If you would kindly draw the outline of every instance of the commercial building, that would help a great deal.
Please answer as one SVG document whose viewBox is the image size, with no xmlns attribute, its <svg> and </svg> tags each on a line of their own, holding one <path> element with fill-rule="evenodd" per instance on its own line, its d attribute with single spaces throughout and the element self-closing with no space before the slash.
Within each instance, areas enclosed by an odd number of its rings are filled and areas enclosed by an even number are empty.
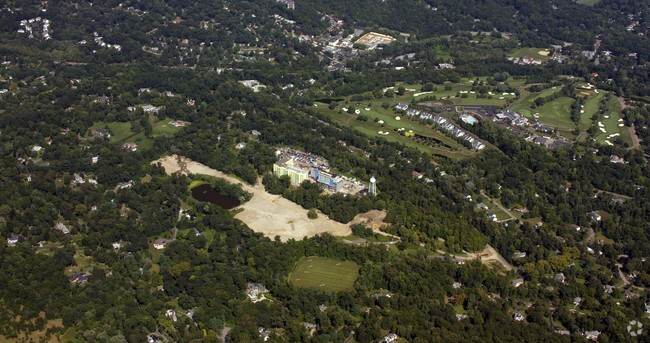
<svg viewBox="0 0 650 343">
<path fill-rule="evenodd" d="M 273 166 L 273 171 L 275 175 L 280 176 L 286 175 L 290 178 L 292 185 L 296 186 L 307 180 L 315 182 L 324 189 L 331 192 L 342 192 L 348 194 L 356 194 L 365 188 L 365 184 L 359 182 L 354 178 L 348 178 L 344 176 L 335 174 L 331 171 L 328 160 L 318 155 L 286 147 L 277 149 L 276 153 L 278 160 Z"/>
<path fill-rule="evenodd" d="M 292 185 L 299 185 L 308 178 L 309 173 L 309 169 L 296 165 L 294 159 L 290 157 L 285 157 L 276 162 L 273 166 L 273 171 L 275 175 L 281 176 L 286 175 L 290 178 Z"/>
<path fill-rule="evenodd" d="M 318 168 L 311 168 L 311 174 L 312 178 L 320 184 L 324 188 L 331 191 L 335 192 L 340 191 L 343 185 L 342 181 L 343 181 L 342 177 L 320 169 Z"/>
</svg>

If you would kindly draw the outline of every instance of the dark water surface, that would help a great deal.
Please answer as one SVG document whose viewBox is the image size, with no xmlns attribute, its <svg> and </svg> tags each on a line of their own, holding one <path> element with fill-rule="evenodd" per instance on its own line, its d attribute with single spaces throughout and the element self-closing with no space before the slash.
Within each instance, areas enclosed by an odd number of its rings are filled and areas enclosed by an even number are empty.
<svg viewBox="0 0 650 343">
<path fill-rule="evenodd" d="M 203 184 L 191 189 L 192 197 L 197 200 L 209 202 L 217 205 L 224 209 L 231 209 L 240 205 L 241 203 L 238 199 L 225 195 L 219 193 L 215 190 L 208 184 Z"/>
</svg>

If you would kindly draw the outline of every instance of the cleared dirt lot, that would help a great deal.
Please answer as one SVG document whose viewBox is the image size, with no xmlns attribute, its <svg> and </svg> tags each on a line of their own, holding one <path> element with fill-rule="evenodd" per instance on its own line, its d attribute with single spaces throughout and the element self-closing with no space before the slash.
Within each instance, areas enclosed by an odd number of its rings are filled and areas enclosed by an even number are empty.
<svg viewBox="0 0 650 343">
<path fill-rule="evenodd" d="M 283 242 L 291 239 L 302 240 L 305 236 L 310 237 L 326 232 L 334 236 L 347 236 L 351 234 L 351 228 L 346 224 L 342 224 L 329 219 L 326 215 L 319 212 L 318 218 L 312 220 L 307 218 L 307 211 L 300 206 L 280 196 L 267 193 L 259 180 L 255 186 L 248 185 L 233 177 L 182 156 L 171 155 L 152 162 L 154 164 L 160 163 L 168 174 L 179 172 L 183 174 L 200 174 L 218 177 L 234 184 L 240 184 L 244 190 L 253 194 L 252 199 L 238 207 L 243 210 L 234 217 L 243 221 L 253 230 L 273 239 L 277 235 Z"/>
</svg>

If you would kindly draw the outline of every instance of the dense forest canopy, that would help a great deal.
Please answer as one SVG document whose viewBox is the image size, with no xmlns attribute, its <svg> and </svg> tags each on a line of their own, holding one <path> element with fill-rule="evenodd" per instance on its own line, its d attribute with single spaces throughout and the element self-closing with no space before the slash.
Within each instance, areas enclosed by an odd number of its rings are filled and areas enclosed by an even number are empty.
<svg viewBox="0 0 650 343">
<path fill-rule="evenodd" d="M 601 0 L 591 7 L 574 1 L 490 0 L 297 1 L 293 10 L 285 1 L 49 1 L 4 1 L 0 15 L 0 286 L 0 340 L 19 341 L 46 339 L 77 342 L 212 341 L 377 342 L 394 333 L 399 341 L 579 341 L 634 341 L 627 328 L 633 320 L 648 327 L 647 289 L 650 285 L 650 173 L 647 162 L 650 146 L 648 1 Z M 482 118 L 473 125 L 460 120 L 452 97 L 462 100 L 477 92 L 472 100 L 515 106 L 528 99 L 537 109 L 564 100 L 575 124 L 589 121 L 589 129 L 575 132 L 576 137 L 595 137 L 598 119 L 618 107 L 618 126 L 629 130 L 634 142 L 583 140 L 554 150 L 541 146 L 496 121 Z M 382 213 L 385 219 L 353 224 L 350 237 L 336 237 L 325 233 L 300 240 L 264 236 L 239 219 L 242 208 L 230 210 L 191 198 L 192 182 L 206 182 L 219 191 L 245 202 L 255 198 L 245 186 L 299 204 L 310 216 L 345 224 L 368 213 Z M 326 192 L 314 182 L 292 185 L 289 178 L 272 173 L 279 147 L 291 147 L 326 158 L 335 172 L 363 183 L 373 177 L 377 179 L 377 196 Z M 337 292 L 303 286 L 289 277 L 299 263 L 314 256 L 357 265 L 353 286 Z M 401 95 L 432 92 L 407 104 L 442 116 L 487 146 L 479 151 L 426 118 L 418 122 L 391 108 Z M 155 161 L 166 156 L 183 156 L 238 179 L 239 185 L 201 175 L 170 174 Z M 405 134 L 375 135 L 380 107 L 393 121 L 437 131 L 436 136 L 406 140 Z M 583 83 L 603 92 L 594 106 L 595 119 L 581 117 Z M 547 51 L 554 54 L 542 63 L 513 63 L 515 51 Z M 368 32 L 387 34 L 396 40 L 372 49 L 355 41 Z M 264 300 L 250 293 L 251 286 L 263 289 Z M 487 93 L 511 94 L 500 102 Z"/>
</svg>

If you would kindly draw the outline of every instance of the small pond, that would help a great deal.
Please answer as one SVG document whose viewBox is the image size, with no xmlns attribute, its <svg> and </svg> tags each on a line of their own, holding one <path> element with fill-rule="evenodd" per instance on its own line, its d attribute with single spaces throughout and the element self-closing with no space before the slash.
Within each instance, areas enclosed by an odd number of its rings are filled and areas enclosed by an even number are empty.
<svg viewBox="0 0 650 343">
<path fill-rule="evenodd" d="M 242 203 L 238 199 L 230 196 L 221 194 L 214 189 L 208 184 L 203 184 L 198 186 L 191 189 L 192 197 L 199 201 L 204 201 L 212 203 L 217 205 L 224 209 L 231 209 L 237 207 Z"/>
</svg>

